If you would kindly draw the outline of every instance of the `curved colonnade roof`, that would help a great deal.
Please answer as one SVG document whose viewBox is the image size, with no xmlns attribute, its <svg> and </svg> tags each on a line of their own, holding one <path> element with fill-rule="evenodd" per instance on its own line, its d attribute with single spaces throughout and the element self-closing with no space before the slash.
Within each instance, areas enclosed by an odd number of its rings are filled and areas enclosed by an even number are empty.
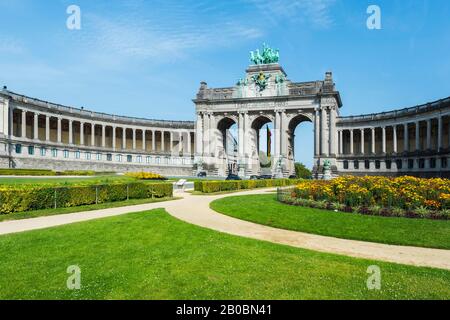
<svg viewBox="0 0 450 320">
<path fill-rule="evenodd" d="M 50 111 L 56 115 L 65 115 L 73 117 L 77 117 L 88 120 L 95 121 L 113 122 L 119 124 L 139 125 L 153 127 L 180 129 L 194 129 L 194 121 L 178 121 L 164 120 L 148 119 L 135 117 L 121 116 L 98 112 L 90 111 L 83 108 L 79 108 L 66 106 L 49 102 L 19 94 L 4 89 L 3 91 L 0 91 L 0 95 L 19 103 L 27 104 Z"/>
<path fill-rule="evenodd" d="M 374 121 L 400 118 L 403 117 L 412 116 L 416 114 L 420 114 L 428 112 L 435 112 L 441 110 L 445 108 L 450 108 L 450 97 L 438 100 L 424 104 L 408 108 L 401 109 L 385 112 L 369 114 L 353 116 L 342 116 L 337 118 L 338 123 L 349 123 L 369 121 Z"/>
<path fill-rule="evenodd" d="M 125 116 L 121 116 L 86 110 L 82 108 L 71 107 L 53 103 L 19 94 L 4 89 L 0 94 L 1 95 L 19 103 L 30 104 L 39 108 L 47 109 L 56 114 L 65 115 L 82 118 L 84 119 L 118 123 L 123 124 L 138 125 L 155 127 L 179 129 L 194 129 L 195 124 L 194 121 L 182 121 L 160 120 Z M 392 119 L 410 116 L 427 112 L 434 112 L 446 108 L 450 108 L 450 97 L 412 107 L 377 113 L 352 116 L 341 116 L 337 118 L 338 124 Z"/>
</svg>

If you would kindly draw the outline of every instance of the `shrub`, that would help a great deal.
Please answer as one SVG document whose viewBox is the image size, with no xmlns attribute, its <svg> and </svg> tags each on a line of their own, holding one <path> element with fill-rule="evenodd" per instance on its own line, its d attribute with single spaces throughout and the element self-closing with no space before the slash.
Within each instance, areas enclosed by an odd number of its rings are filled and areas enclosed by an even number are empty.
<svg viewBox="0 0 450 320">
<path fill-rule="evenodd" d="M 109 184 L 96 186 L 92 185 L 82 186 L 83 185 L 73 186 L 56 187 L 46 186 L 9 186 L 0 188 L 0 213 L 2 214 L 60 207 L 72 207 L 100 203 L 120 201 L 130 199 L 160 198 L 173 196 L 173 188 L 172 184 L 164 183 L 149 183 L 137 182 L 127 184 L 123 183 Z"/>
<path fill-rule="evenodd" d="M 373 215 L 381 215 L 382 209 L 384 209 L 380 206 L 376 205 L 372 206 L 369 209 Z"/>
<path fill-rule="evenodd" d="M 194 181 L 194 190 L 199 192 L 206 193 L 213 193 L 227 191 L 233 191 L 237 190 L 261 188 L 274 187 L 280 187 L 293 185 L 297 184 L 301 180 L 297 179 L 277 179 L 273 180 L 252 180 L 230 181 Z"/>
<path fill-rule="evenodd" d="M 0 169 L 0 175 L 11 176 L 55 176 L 56 172 L 50 170 L 32 169 Z"/>
<path fill-rule="evenodd" d="M 90 170 L 77 170 L 59 171 L 55 171 L 43 169 L 0 169 L 0 175 L 9 176 L 92 176 L 99 175 L 114 174 L 114 172 L 98 172 Z"/>
<path fill-rule="evenodd" d="M 406 214 L 404 209 L 400 208 L 393 208 L 392 211 L 392 215 L 398 217 L 404 217 Z"/>
<path fill-rule="evenodd" d="M 415 212 L 419 217 L 424 218 L 429 217 L 430 213 L 431 213 L 430 210 L 423 206 L 420 207 L 415 209 Z"/>
<path fill-rule="evenodd" d="M 95 171 L 89 170 L 67 170 L 69 171 L 57 172 L 56 171 L 56 175 L 61 176 L 95 176 L 97 173 Z"/>
<path fill-rule="evenodd" d="M 362 213 L 360 212 L 361 208 L 360 206 L 356 206 L 352 208 L 352 212 L 355 213 Z"/>
</svg>

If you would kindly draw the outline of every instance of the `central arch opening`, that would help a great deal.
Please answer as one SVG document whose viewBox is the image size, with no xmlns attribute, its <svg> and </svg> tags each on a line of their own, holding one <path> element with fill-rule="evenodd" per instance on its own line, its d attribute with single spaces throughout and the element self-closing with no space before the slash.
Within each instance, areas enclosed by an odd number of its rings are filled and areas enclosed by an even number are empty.
<svg viewBox="0 0 450 320">
<path fill-rule="evenodd" d="M 218 145 L 218 160 L 224 164 L 222 166 L 223 174 L 227 175 L 232 174 L 238 174 L 238 150 L 239 146 L 238 137 L 238 127 L 236 121 L 228 117 L 226 117 L 219 121 L 217 127 L 219 136 L 217 137 Z"/>
<path fill-rule="evenodd" d="M 292 118 L 289 123 L 288 130 L 287 157 L 288 157 L 287 168 L 291 174 L 296 174 L 296 166 L 301 167 L 300 165 L 304 165 L 308 170 L 312 171 L 314 164 L 314 127 L 311 119 L 304 115 L 300 114 Z M 304 171 L 301 168 L 300 171 Z"/>
<path fill-rule="evenodd" d="M 252 123 L 251 127 L 253 132 L 254 132 L 253 136 L 249 137 L 252 148 L 251 153 L 251 158 L 253 163 L 257 165 L 253 173 L 255 175 L 259 175 L 272 176 L 272 161 L 274 153 L 274 128 L 272 120 L 266 116 L 258 116 Z"/>
</svg>

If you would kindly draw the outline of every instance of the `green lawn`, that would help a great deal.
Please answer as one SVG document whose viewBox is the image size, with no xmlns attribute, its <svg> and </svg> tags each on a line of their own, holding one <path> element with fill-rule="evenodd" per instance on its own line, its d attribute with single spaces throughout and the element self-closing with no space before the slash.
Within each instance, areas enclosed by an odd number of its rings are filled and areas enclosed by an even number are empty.
<svg viewBox="0 0 450 320">
<path fill-rule="evenodd" d="M 83 206 L 63 208 L 38 210 L 0 215 L 0 222 L 33 218 L 38 217 L 65 214 L 73 213 L 78 212 L 98 210 L 110 208 L 129 206 L 151 203 L 161 202 L 166 201 L 172 200 L 176 200 L 178 198 L 148 198 L 146 199 L 132 199 L 124 201 L 120 201 L 107 203 L 87 205 Z"/>
<path fill-rule="evenodd" d="M 321 253 L 232 236 L 205 229 L 182 222 L 170 217 L 163 209 L 138 213 L 18 234 L 0 236 L 0 299 L 450 299 L 450 271 L 399 265 Z M 66 289 L 67 268 L 75 264 L 81 268 L 81 290 L 73 291 Z M 374 264 L 381 268 L 382 282 L 380 291 L 369 291 L 366 286 L 368 277 L 367 268 Z"/>
<path fill-rule="evenodd" d="M 323 210 L 286 205 L 278 202 L 275 195 L 255 195 L 251 196 L 239 196 L 229 197 L 214 201 L 211 205 L 212 210 L 237 218 L 273 227 L 341 238 L 393 244 L 437 248 L 450 249 L 450 221 L 440 221 L 420 219 L 390 218 L 375 216 L 366 216 L 358 214 L 339 213 Z"/>
</svg>

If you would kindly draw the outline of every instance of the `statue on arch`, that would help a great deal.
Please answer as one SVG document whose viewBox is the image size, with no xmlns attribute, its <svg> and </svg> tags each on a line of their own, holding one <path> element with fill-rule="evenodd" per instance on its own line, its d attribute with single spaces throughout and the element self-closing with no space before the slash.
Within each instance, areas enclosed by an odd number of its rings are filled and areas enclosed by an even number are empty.
<svg viewBox="0 0 450 320">
<path fill-rule="evenodd" d="M 259 49 L 250 52 L 251 57 L 250 58 L 251 62 L 255 65 L 278 63 L 279 61 L 280 54 L 278 49 L 274 49 L 270 47 L 266 44 L 264 42 L 262 52 L 262 54 Z"/>
</svg>

